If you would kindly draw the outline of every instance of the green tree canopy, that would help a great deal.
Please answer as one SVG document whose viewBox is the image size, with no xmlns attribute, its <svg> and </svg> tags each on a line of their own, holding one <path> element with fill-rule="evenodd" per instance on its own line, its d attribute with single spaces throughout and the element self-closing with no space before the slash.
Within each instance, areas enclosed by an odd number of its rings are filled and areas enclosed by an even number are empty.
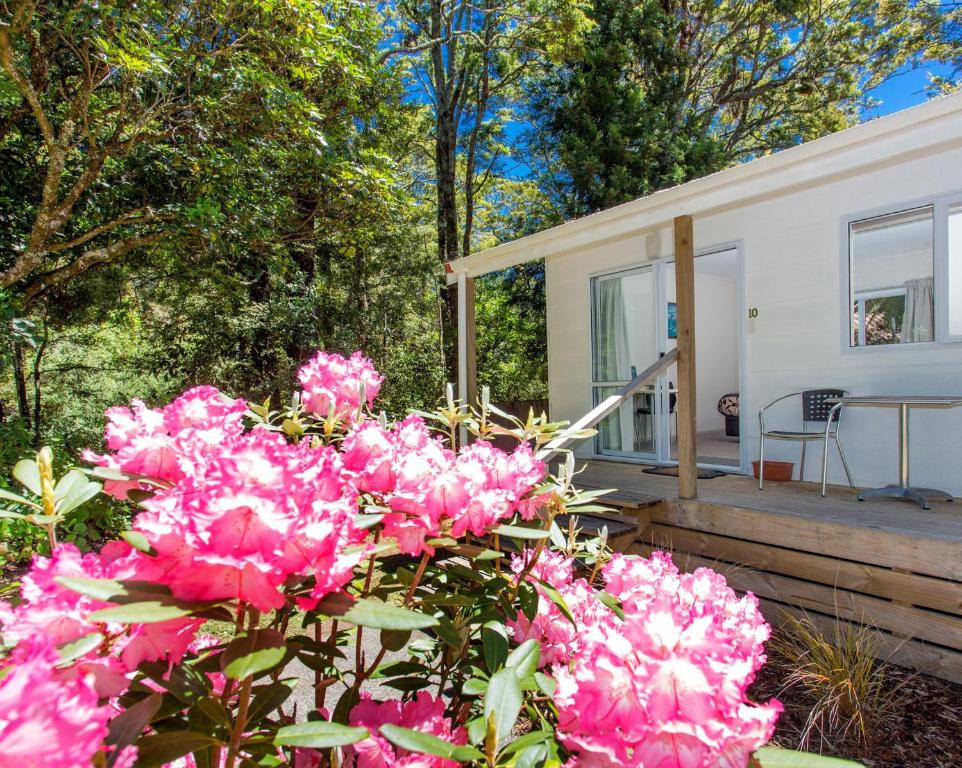
<svg viewBox="0 0 962 768">
<path fill-rule="evenodd" d="M 911 0 L 760 0 L 594 0 L 589 15 L 594 23 L 581 55 L 531 86 L 542 122 L 541 138 L 555 153 L 574 193 L 576 210 L 596 211 L 752 158 L 809 140 L 856 123 L 872 89 L 901 69 L 937 55 L 947 32 L 947 18 L 936 4 Z"/>
</svg>

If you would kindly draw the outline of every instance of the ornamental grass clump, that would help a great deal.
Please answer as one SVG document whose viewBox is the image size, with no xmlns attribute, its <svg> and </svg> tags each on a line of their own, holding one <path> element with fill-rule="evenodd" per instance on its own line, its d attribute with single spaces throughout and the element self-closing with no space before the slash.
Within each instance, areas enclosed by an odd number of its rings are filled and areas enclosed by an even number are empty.
<svg viewBox="0 0 962 768">
<path fill-rule="evenodd" d="M 836 620 L 828 630 L 819 629 L 809 617 L 786 613 L 770 646 L 777 668 L 784 670 L 783 689 L 805 712 L 798 740 L 803 748 L 835 748 L 847 742 L 871 749 L 883 739 L 897 712 L 907 704 L 903 683 L 892 680 L 889 665 L 881 659 L 878 630 L 868 625 L 858 625 L 842 620 Z"/>
<path fill-rule="evenodd" d="M 0 605 L 0 766 L 70 768 L 312 766 L 636 766 L 705 768 L 763 763 L 780 705 L 748 701 L 745 691 L 762 662 L 768 629 L 751 594 L 740 598 L 710 569 L 682 575 L 663 553 L 647 559 L 606 554 L 600 542 L 567 541 L 554 521 L 558 513 L 590 511 L 600 492 L 584 493 L 571 486 L 572 457 L 552 476 L 537 451 L 565 430 L 543 417 L 497 424 L 485 394 L 477 410 L 453 399 L 438 413 L 414 413 L 395 425 L 371 413 L 382 378 L 365 358 L 318 353 L 299 374 L 303 389 L 284 410 L 229 397 L 211 387 L 194 387 L 161 409 L 139 402 L 107 411 L 106 452 L 85 454 L 93 480 L 74 471 L 69 481 L 32 483 L 49 465 L 49 455 L 17 469 L 26 494 L 4 492 L 0 514 L 47 526 L 52 555 L 36 558 L 15 602 Z M 130 531 L 94 555 L 55 541 L 60 512 L 100 489 L 139 506 Z M 305 712 L 288 701 L 298 685 L 313 688 L 313 706 Z M 519 446 L 505 453 L 487 439 L 509 433 Z M 372 679 L 398 699 L 371 698 Z M 218 622 L 218 638 L 201 630 L 210 619 Z M 575 577 L 585 563 L 591 566 L 591 579 Z M 474 439 L 459 445 L 459 429 Z"/>
</svg>

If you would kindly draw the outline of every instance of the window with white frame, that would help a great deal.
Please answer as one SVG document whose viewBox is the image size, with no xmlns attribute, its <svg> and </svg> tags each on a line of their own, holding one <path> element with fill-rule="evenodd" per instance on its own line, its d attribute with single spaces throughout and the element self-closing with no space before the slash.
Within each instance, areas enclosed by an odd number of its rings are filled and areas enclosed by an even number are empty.
<svg viewBox="0 0 962 768">
<path fill-rule="evenodd" d="M 849 267 L 850 347 L 862 347 L 936 341 L 937 333 L 935 228 L 938 224 L 935 205 L 925 205 L 850 222 L 848 227 Z M 962 236 L 962 206 L 953 222 L 959 240 Z M 962 292 L 962 265 L 957 265 L 958 278 L 949 280 Z M 956 249 L 956 262 L 962 261 L 962 239 Z M 962 312 L 956 311 L 954 317 L 962 332 Z"/>
<path fill-rule="evenodd" d="M 962 340 L 962 202 L 948 206 L 947 217 L 947 258 L 948 266 L 947 273 L 948 291 L 948 336 L 950 340 Z"/>
</svg>

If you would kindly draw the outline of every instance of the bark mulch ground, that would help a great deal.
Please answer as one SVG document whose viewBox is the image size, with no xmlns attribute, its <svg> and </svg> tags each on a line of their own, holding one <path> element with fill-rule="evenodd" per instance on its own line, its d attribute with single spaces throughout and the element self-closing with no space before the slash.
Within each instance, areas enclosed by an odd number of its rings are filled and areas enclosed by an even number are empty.
<svg viewBox="0 0 962 768">
<path fill-rule="evenodd" d="M 796 749 L 804 747 L 808 751 L 854 760 L 872 768 L 962 768 L 962 686 L 899 667 L 889 666 L 885 684 L 895 690 L 895 706 L 891 707 L 884 722 L 869 727 L 870 743 L 861 743 L 827 734 L 812 733 L 807 746 L 799 743 L 812 707 L 804 691 L 797 689 L 785 689 L 785 667 L 768 663 L 760 672 L 750 691 L 751 699 L 763 702 L 775 696 L 784 704 L 785 711 L 779 721 L 773 743 L 784 748 Z"/>
</svg>

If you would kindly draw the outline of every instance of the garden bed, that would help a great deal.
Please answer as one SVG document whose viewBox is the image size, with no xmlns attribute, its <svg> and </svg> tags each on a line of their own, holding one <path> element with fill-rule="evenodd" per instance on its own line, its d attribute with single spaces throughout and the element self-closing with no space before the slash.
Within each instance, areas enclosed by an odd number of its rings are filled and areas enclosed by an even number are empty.
<svg viewBox="0 0 962 768">
<path fill-rule="evenodd" d="M 886 715 L 883 722 L 869 728 L 871 743 L 859 743 L 853 739 L 833 739 L 829 733 L 821 738 L 814 732 L 807 745 L 802 744 L 802 735 L 812 706 L 805 692 L 795 687 L 784 690 L 790 669 L 785 663 L 775 659 L 762 668 L 750 690 L 752 699 L 763 701 L 776 697 L 784 704 L 785 710 L 778 722 L 773 744 L 790 749 L 803 748 L 828 755 L 856 760 L 871 768 L 903 768 L 907 766 L 924 766 L 928 768 L 962 768 L 962 686 L 893 665 L 885 665 L 885 686 L 894 693 L 896 703 Z"/>
</svg>

